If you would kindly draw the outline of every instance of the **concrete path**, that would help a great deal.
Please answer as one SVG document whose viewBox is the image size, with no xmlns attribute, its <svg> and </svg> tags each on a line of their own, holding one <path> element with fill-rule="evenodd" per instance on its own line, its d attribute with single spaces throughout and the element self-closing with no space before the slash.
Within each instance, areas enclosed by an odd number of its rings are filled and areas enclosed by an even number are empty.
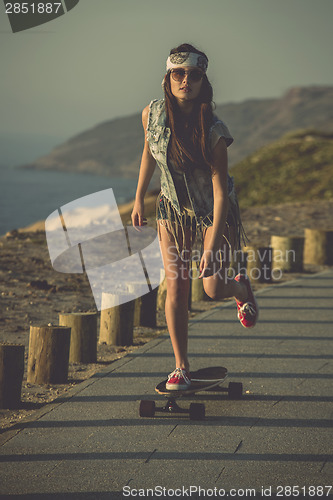
<svg viewBox="0 0 333 500">
<path fill-rule="evenodd" d="M 305 492 L 313 498 L 312 491 L 327 499 L 328 487 L 333 483 L 332 444 L 333 271 L 310 275 L 282 286 L 275 285 L 257 294 L 260 307 L 260 320 L 254 329 L 245 330 L 236 319 L 236 307 L 234 301 L 196 317 L 190 327 L 190 350 L 193 370 L 205 366 L 225 365 L 229 371 L 229 381 L 242 381 L 246 392 L 242 401 L 229 400 L 223 395 L 206 394 L 195 399 L 206 403 L 206 421 L 189 421 L 187 416 L 157 414 L 157 417 L 145 419 L 138 416 L 139 402 L 142 398 L 155 399 L 161 405 L 165 400 L 157 395 L 155 398 L 154 385 L 173 369 L 173 354 L 168 336 L 163 336 L 147 344 L 143 348 L 110 365 L 108 368 L 76 387 L 69 395 L 40 410 L 33 422 L 24 423 L 17 434 L 7 433 L 0 449 L 0 498 L 93 499 L 130 498 L 127 493 L 143 498 L 143 492 L 138 490 L 152 488 L 157 498 L 169 489 L 169 499 L 180 494 L 194 496 L 195 488 L 202 488 L 200 499 L 210 495 L 222 497 L 224 489 L 236 498 L 253 498 L 254 488 L 259 493 L 265 488 L 266 498 L 273 498 L 273 491 L 295 498 Z M 145 491 L 146 498 L 152 498 L 152 491 Z M 294 487 L 295 496 L 285 487 Z M 184 407 L 189 401 L 182 401 Z"/>
</svg>

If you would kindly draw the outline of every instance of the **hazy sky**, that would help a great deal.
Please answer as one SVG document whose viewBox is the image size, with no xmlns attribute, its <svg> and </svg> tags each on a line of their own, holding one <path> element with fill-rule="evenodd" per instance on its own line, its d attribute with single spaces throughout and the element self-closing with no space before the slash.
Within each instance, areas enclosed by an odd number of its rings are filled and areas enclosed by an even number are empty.
<svg viewBox="0 0 333 500">
<path fill-rule="evenodd" d="M 0 133 L 32 133 L 68 137 L 114 117 L 132 114 L 144 108 L 151 99 L 162 97 L 161 83 L 169 50 L 182 42 L 190 42 L 206 52 L 209 58 L 208 76 L 213 86 L 215 103 L 245 100 L 249 98 L 277 97 L 293 86 L 319 84 L 333 85 L 332 47 L 333 43 L 333 0 L 103 0 L 80 0 L 79 4 L 67 14 L 39 27 L 13 34 L 6 16 L 3 2 L 0 3 L 0 110 L 1 116 Z"/>
</svg>

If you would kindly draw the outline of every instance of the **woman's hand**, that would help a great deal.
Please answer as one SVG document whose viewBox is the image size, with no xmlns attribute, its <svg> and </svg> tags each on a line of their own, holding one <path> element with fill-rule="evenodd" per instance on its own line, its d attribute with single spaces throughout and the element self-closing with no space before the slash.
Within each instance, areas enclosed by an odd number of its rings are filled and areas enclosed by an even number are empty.
<svg viewBox="0 0 333 500">
<path fill-rule="evenodd" d="M 203 253 L 200 263 L 199 269 L 200 273 L 199 278 L 203 278 L 211 276 L 218 272 L 221 266 L 220 257 L 220 251 L 211 249 L 206 249 Z"/>
<path fill-rule="evenodd" d="M 144 218 L 144 202 L 140 200 L 136 200 L 134 204 L 133 210 L 131 216 L 132 223 L 135 228 L 139 227 L 137 226 L 142 226 L 147 225 L 147 219 Z"/>
</svg>

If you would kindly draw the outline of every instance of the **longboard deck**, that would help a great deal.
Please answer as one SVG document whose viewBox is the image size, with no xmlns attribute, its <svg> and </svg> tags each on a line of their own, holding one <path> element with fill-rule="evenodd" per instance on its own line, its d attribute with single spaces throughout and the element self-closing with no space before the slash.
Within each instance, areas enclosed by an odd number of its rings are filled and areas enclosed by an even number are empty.
<svg viewBox="0 0 333 500">
<path fill-rule="evenodd" d="M 210 391 L 227 393 L 229 398 L 234 399 L 241 399 L 243 392 L 243 388 L 242 383 L 230 382 L 227 387 L 222 387 L 221 385 L 227 377 L 227 369 L 222 367 L 210 367 L 191 372 L 191 379 L 192 383 L 191 388 L 183 391 L 167 390 L 166 387 L 167 380 L 164 380 L 155 387 L 155 391 L 159 394 L 167 397 L 167 402 L 164 407 L 157 407 L 154 400 L 141 400 L 140 403 L 139 413 L 140 417 L 153 417 L 157 411 L 170 414 L 179 414 L 188 413 L 191 420 L 204 420 L 205 416 L 205 405 L 201 403 L 191 403 L 187 410 L 178 406 L 176 399 L 182 396 L 187 396 L 202 391 Z"/>
<path fill-rule="evenodd" d="M 200 391 L 209 390 L 221 384 L 227 377 L 227 369 L 222 367 L 211 367 L 207 368 L 201 369 L 191 373 L 191 387 L 188 389 L 179 391 L 166 389 L 167 379 L 158 384 L 155 388 L 155 390 L 158 394 L 172 397 L 176 398 L 181 396 L 193 394 Z"/>
</svg>

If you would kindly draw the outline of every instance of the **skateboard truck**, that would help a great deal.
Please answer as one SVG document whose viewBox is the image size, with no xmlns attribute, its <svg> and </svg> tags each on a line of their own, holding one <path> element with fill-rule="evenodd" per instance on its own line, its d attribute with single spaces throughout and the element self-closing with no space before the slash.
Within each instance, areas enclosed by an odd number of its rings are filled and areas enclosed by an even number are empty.
<svg viewBox="0 0 333 500">
<path fill-rule="evenodd" d="M 140 404 L 139 413 L 140 417 L 153 417 L 156 412 L 162 412 L 170 414 L 177 414 L 188 413 L 191 420 L 203 420 L 205 417 L 205 405 L 201 403 L 191 403 L 189 409 L 182 408 L 177 404 L 176 399 L 185 396 L 189 396 L 201 391 L 214 392 L 220 393 L 221 392 L 227 393 L 230 399 L 239 399 L 242 397 L 243 389 L 242 383 L 230 382 L 227 388 L 220 386 L 227 377 L 227 369 L 220 367 L 213 367 L 199 370 L 193 373 L 192 384 L 189 389 L 182 391 L 171 391 L 166 389 L 165 385 L 167 381 L 165 380 L 156 386 L 155 391 L 167 398 L 166 404 L 162 407 L 156 407 L 155 401 L 149 400 L 141 400 Z"/>
<path fill-rule="evenodd" d="M 185 409 L 180 407 L 177 403 L 175 397 L 168 397 L 166 404 L 162 407 L 156 407 L 155 402 L 150 400 L 141 400 L 140 405 L 139 411 L 140 417 L 153 417 L 156 412 L 162 412 L 170 414 L 173 413 L 181 414 L 182 413 L 188 413 L 190 420 L 203 420 L 205 417 L 205 405 L 200 403 L 191 403 L 189 409 Z"/>
</svg>

